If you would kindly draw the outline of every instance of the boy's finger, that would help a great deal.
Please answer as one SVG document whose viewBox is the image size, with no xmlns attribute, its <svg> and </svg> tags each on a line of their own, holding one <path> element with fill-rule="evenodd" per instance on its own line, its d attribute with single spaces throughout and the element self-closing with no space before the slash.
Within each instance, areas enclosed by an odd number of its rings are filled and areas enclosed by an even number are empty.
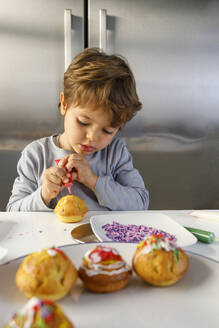
<svg viewBox="0 0 219 328">
<path fill-rule="evenodd" d="M 83 154 L 83 150 L 81 148 L 78 148 L 74 149 L 77 154 Z"/>
<path fill-rule="evenodd" d="M 57 193 L 61 191 L 61 185 L 59 185 L 50 181 L 48 185 L 47 186 L 47 191 L 50 193 L 55 193 L 53 192 Z"/>
<path fill-rule="evenodd" d="M 53 167 L 47 174 L 47 179 L 50 180 L 54 181 L 55 178 L 58 178 L 60 182 L 61 181 L 66 177 L 67 172 L 65 168 Z"/>
<path fill-rule="evenodd" d="M 58 167 L 63 168 L 66 164 L 68 161 L 68 157 L 70 156 L 67 156 L 61 159 L 60 160 L 58 164 L 57 165 Z"/>
<path fill-rule="evenodd" d="M 75 150 L 76 153 L 74 154 L 77 154 L 81 156 L 83 158 L 86 156 L 83 151 L 83 150 L 79 148 L 78 150 L 78 148 L 76 149 Z"/>
<path fill-rule="evenodd" d="M 70 155 L 68 159 L 68 163 L 69 163 L 75 160 L 80 160 L 78 161 L 85 159 L 83 158 L 85 157 L 80 154 L 75 154 L 77 153 Z"/>
<path fill-rule="evenodd" d="M 52 174 L 48 176 L 48 181 L 52 184 L 61 185 L 62 181 L 62 177 L 60 177 L 57 175 Z"/>
<path fill-rule="evenodd" d="M 78 176 L 77 172 L 73 171 L 72 174 L 72 180 L 79 178 L 78 177 Z"/>
<path fill-rule="evenodd" d="M 76 156 L 70 158 L 68 162 L 65 167 L 67 167 L 65 168 L 69 171 L 67 172 L 70 172 L 76 167 L 83 161 L 83 158 L 80 156 L 76 155 Z"/>
<path fill-rule="evenodd" d="M 74 164 L 72 163 L 68 163 L 67 165 L 66 163 L 66 168 L 68 172 L 71 172 L 73 168 Z"/>
</svg>

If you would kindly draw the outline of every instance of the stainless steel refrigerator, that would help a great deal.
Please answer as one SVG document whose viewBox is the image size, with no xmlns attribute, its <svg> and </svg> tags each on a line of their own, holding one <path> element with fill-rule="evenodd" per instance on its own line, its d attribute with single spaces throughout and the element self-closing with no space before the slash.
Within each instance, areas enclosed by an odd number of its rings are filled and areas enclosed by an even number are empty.
<svg viewBox="0 0 219 328">
<path fill-rule="evenodd" d="M 16 172 L 16 162 L 25 144 L 38 137 L 56 132 L 63 125 L 57 109 L 58 97 L 62 87 L 62 78 L 65 69 L 75 55 L 85 47 L 90 46 L 100 47 L 108 53 L 116 53 L 125 56 L 128 60 L 136 78 L 138 92 L 143 108 L 124 130 L 123 134 L 133 158 L 134 163 L 142 175 L 150 194 L 150 209 L 188 209 L 219 208 L 219 184 L 217 180 L 219 173 L 219 64 L 219 2 L 215 0 L 164 0 L 92 0 L 88 1 L 74 0 L 19 0 L 9 0 L 0 4 L 1 66 L 0 89 L 1 94 L 0 125 L 0 210 L 4 210 Z"/>
</svg>

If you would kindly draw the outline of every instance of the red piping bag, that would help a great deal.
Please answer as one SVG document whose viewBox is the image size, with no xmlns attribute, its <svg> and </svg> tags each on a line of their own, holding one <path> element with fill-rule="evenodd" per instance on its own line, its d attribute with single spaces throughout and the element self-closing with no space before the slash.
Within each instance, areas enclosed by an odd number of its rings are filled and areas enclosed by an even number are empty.
<svg viewBox="0 0 219 328">
<path fill-rule="evenodd" d="M 72 174 L 73 173 L 69 172 L 70 176 L 68 178 L 68 182 L 64 183 L 65 182 L 62 182 L 64 186 L 65 187 L 67 188 L 70 195 L 72 194 L 71 189 L 72 184 L 73 184 L 72 178 Z M 56 165 L 58 165 L 58 164 L 60 160 L 61 159 L 57 159 L 56 161 L 55 159 Z"/>
</svg>

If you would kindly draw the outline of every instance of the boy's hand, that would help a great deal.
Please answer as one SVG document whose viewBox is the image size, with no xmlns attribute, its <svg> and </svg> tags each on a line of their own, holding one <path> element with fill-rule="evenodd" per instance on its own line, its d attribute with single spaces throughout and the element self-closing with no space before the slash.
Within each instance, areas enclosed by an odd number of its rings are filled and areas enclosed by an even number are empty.
<svg viewBox="0 0 219 328">
<path fill-rule="evenodd" d="M 45 204 L 48 205 L 51 200 L 57 196 L 62 189 L 63 187 L 63 182 L 65 182 L 68 180 L 67 176 L 67 172 L 65 168 L 63 167 L 54 166 L 49 168 L 44 171 L 43 178 L 41 193 L 42 198 Z"/>
<path fill-rule="evenodd" d="M 62 164 L 66 169 L 66 170 L 70 172 L 72 171 L 72 177 L 73 181 L 74 179 L 85 185 L 93 191 L 95 187 L 97 182 L 98 177 L 93 173 L 88 162 L 86 158 L 83 154 L 75 153 L 74 153 L 62 159 Z"/>
</svg>

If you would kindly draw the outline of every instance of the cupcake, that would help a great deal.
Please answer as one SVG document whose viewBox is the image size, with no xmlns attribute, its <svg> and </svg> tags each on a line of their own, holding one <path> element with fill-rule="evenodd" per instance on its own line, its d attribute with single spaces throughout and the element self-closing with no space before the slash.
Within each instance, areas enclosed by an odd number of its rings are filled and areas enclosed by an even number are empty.
<svg viewBox="0 0 219 328">
<path fill-rule="evenodd" d="M 36 328 L 40 327 L 45 328 L 74 328 L 73 324 L 69 320 L 62 311 L 59 305 L 56 304 L 51 301 L 47 300 L 42 300 L 35 297 L 30 299 L 27 303 L 19 312 L 15 313 L 11 319 L 3 328 Z"/>
<path fill-rule="evenodd" d="M 139 244 L 134 254 L 132 262 L 133 268 L 137 275 L 150 284 L 156 286 L 168 286 L 174 284 L 183 277 L 187 270 L 189 265 L 189 260 L 187 254 L 180 248 L 176 246 L 176 241 L 170 239 L 161 235 L 152 235 Z"/>
<path fill-rule="evenodd" d="M 28 298 L 35 296 L 44 299 L 48 299 L 54 301 L 59 299 L 65 296 L 70 290 L 75 283 L 78 275 L 75 267 L 72 263 L 70 259 L 58 248 L 53 247 L 51 248 L 47 248 L 39 252 L 35 252 L 26 257 L 20 266 L 16 274 L 16 284 L 20 291 L 24 293 Z"/>
<path fill-rule="evenodd" d="M 71 223 L 77 222 L 81 221 L 84 217 L 88 210 L 88 209 L 85 203 L 80 197 L 73 195 L 69 195 L 62 197 L 58 202 L 54 210 L 54 212 L 59 218 L 62 222 Z"/>
<path fill-rule="evenodd" d="M 84 256 L 82 264 L 79 269 L 79 276 L 82 281 L 87 289 L 93 292 L 100 293 L 108 293 L 118 291 L 126 286 L 131 276 L 132 271 L 128 264 L 123 260 L 121 256 L 115 248 L 104 246 L 97 246 L 93 249 L 88 251 Z"/>
</svg>

